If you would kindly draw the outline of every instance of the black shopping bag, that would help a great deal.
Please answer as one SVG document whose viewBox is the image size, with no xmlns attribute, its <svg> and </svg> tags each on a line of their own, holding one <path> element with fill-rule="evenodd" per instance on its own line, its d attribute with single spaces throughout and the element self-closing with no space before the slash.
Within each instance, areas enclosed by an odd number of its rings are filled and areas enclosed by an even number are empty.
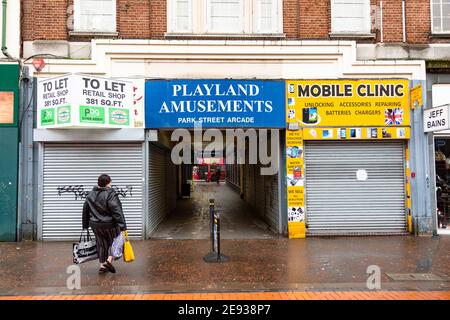
<svg viewBox="0 0 450 320">
<path fill-rule="evenodd" d="M 80 236 L 79 242 L 73 244 L 73 262 L 76 264 L 80 264 L 89 261 L 93 260 L 98 259 L 97 249 L 96 242 L 90 235 L 89 230 L 87 230 L 87 235 L 82 236 L 84 235 L 84 229 Z"/>
</svg>

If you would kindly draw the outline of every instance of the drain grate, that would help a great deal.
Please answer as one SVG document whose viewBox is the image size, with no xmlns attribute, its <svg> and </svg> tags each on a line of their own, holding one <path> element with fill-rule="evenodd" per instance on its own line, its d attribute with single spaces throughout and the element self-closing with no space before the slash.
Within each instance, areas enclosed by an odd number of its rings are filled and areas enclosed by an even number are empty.
<svg viewBox="0 0 450 320">
<path fill-rule="evenodd" d="M 395 281 L 442 281 L 442 278 L 434 274 L 428 273 L 407 273 L 403 274 L 397 273 L 386 273 L 386 275 Z"/>
</svg>

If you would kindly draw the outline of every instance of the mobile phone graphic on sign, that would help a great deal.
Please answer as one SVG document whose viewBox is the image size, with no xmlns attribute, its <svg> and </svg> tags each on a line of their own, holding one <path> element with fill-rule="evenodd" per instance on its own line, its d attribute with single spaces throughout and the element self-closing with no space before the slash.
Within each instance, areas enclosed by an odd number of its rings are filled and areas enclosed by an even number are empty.
<svg viewBox="0 0 450 320">
<path fill-rule="evenodd" d="M 301 179 L 302 177 L 302 171 L 301 167 L 295 166 L 293 169 L 293 178 L 296 179 Z"/>
<path fill-rule="evenodd" d="M 356 139 L 360 139 L 361 137 L 361 131 L 362 133 L 361 129 L 352 128 L 351 130 L 350 128 L 350 138 Z"/>
<path fill-rule="evenodd" d="M 397 129 L 397 137 L 400 138 L 405 138 L 406 134 L 406 130 L 404 128 L 401 128 Z"/>
<path fill-rule="evenodd" d="M 293 147 L 287 147 L 287 156 L 290 158 L 300 158 L 302 157 L 303 149 L 301 147 L 295 146 L 291 146 Z"/>
<path fill-rule="evenodd" d="M 371 131 L 371 138 L 376 139 L 378 138 L 378 133 L 377 128 L 372 128 Z"/>
<path fill-rule="evenodd" d="M 288 119 L 295 119 L 296 114 L 295 109 L 289 109 L 288 112 Z"/>
<path fill-rule="evenodd" d="M 303 120 L 302 118 L 303 123 L 308 124 L 316 124 L 318 121 L 318 117 L 317 108 L 303 108 Z"/>
<path fill-rule="evenodd" d="M 288 210 L 288 221 L 291 222 L 299 222 L 304 221 L 305 216 L 303 207 L 289 207 Z"/>
<path fill-rule="evenodd" d="M 331 129 L 324 129 L 326 130 L 322 130 L 322 137 L 325 139 L 329 138 L 333 138 L 333 130 Z"/>
<path fill-rule="evenodd" d="M 295 178 L 293 174 L 288 174 L 287 177 L 287 183 L 288 187 L 297 187 L 304 186 L 304 182 L 302 178 Z"/>
</svg>

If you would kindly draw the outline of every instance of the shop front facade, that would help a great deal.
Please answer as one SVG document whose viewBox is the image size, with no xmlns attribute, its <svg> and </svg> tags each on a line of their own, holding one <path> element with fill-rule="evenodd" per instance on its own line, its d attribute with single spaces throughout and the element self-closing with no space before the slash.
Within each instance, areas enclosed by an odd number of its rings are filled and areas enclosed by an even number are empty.
<svg viewBox="0 0 450 320">
<path fill-rule="evenodd" d="M 433 187 L 430 191 L 430 207 L 434 209 L 432 213 L 431 223 L 434 235 L 446 235 L 450 234 L 450 213 L 449 194 L 450 177 L 449 173 L 450 165 L 450 133 L 448 109 L 450 104 L 450 75 L 444 71 L 437 71 L 432 69 L 427 74 L 426 97 L 429 102 L 429 110 L 424 111 L 424 117 L 423 121 L 426 134 L 425 142 L 427 145 L 427 154 L 428 158 L 427 169 L 430 179 L 430 183 Z"/>
<path fill-rule="evenodd" d="M 288 80 L 286 152 L 287 161 L 288 218 L 294 236 L 297 232 L 300 237 L 319 235 L 337 235 L 406 234 L 412 230 L 412 222 L 410 172 L 411 116 L 408 80 L 387 79 L 373 80 L 362 79 L 358 80 L 306 80 L 302 81 Z"/>
<path fill-rule="evenodd" d="M 98 176 L 104 172 L 113 177 L 112 186 L 119 195 L 127 215 L 128 229 L 131 237 L 142 238 L 145 232 L 142 221 L 144 185 L 143 177 L 145 170 L 144 127 L 139 115 L 141 111 L 135 102 L 139 85 L 129 81 L 70 74 L 37 80 L 37 126 L 32 137 L 38 146 L 38 155 L 37 238 L 44 241 L 74 240 L 80 235 L 82 207 L 88 193 L 96 185 Z"/>
<path fill-rule="evenodd" d="M 130 236 L 139 238 L 143 237 L 143 223 L 142 219 L 144 182 L 143 181 L 144 164 L 143 129 L 136 132 L 121 132 L 122 137 L 117 134 L 113 139 L 108 132 L 71 132 L 66 130 L 61 134 L 49 132 L 41 132 L 35 133 L 35 141 L 39 143 L 39 188 L 38 229 L 39 240 L 73 240 L 80 236 L 82 206 L 87 195 L 96 184 L 99 174 L 106 173 L 112 177 L 112 186 L 118 193 L 126 213 L 127 223 Z"/>
<path fill-rule="evenodd" d="M 149 143 L 149 155 L 151 160 L 157 146 L 166 150 L 166 162 L 171 162 L 180 179 L 176 181 L 178 191 L 185 185 L 193 185 L 203 182 L 221 185 L 221 181 L 232 187 L 235 191 L 275 233 L 282 233 L 282 209 L 279 204 L 282 193 L 282 175 L 279 170 L 279 164 L 282 159 L 279 146 L 280 132 L 285 128 L 285 84 L 284 80 L 250 79 L 175 79 L 171 80 L 146 80 L 146 128 L 157 131 L 158 139 Z M 148 182 L 158 184 L 162 194 L 148 193 L 149 203 L 155 203 L 165 199 L 164 194 L 174 194 L 172 175 L 165 175 L 165 182 Z M 155 211 L 150 207 L 147 214 L 153 226 L 157 226 L 174 209 L 173 205 L 174 201 L 168 201 L 163 210 Z M 267 139 L 265 135 L 277 142 L 267 147 L 272 156 L 268 163 L 261 160 L 262 150 L 258 150 Z M 227 175 L 227 170 L 242 166 L 247 178 L 242 184 L 237 182 L 235 176 Z M 277 169 L 269 175 L 264 175 L 261 170 L 262 166 L 271 164 Z M 225 200 L 220 206 L 229 207 L 233 204 Z M 190 171 L 186 176 L 181 174 L 189 167 Z M 246 159 L 238 156 L 238 154 L 247 155 Z M 149 230 L 148 238 L 153 230 Z M 214 193 L 207 195 L 213 197 Z"/>
<path fill-rule="evenodd" d="M 157 81 L 183 81 L 189 83 L 211 81 L 257 81 L 282 82 L 283 90 L 274 97 L 285 100 L 279 115 L 284 119 L 282 127 L 277 127 L 279 138 L 278 174 L 266 177 L 257 176 L 261 165 L 247 166 L 225 165 L 224 173 L 245 200 L 254 203 L 276 232 L 293 238 L 325 234 L 405 234 L 410 230 L 415 213 L 423 211 L 415 197 L 420 179 L 424 178 L 424 161 L 414 146 L 418 138 L 415 111 L 410 110 L 410 89 L 413 80 L 424 80 L 424 63 L 420 61 L 378 61 L 366 63 L 355 60 L 355 42 L 336 41 L 273 41 L 263 44 L 256 41 L 159 41 L 119 40 L 112 42 L 94 39 L 92 60 L 77 62 L 76 66 L 57 60 L 49 60 L 45 76 L 51 77 L 78 72 L 108 78 L 153 83 Z M 38 240 L 67 240 L 77 238 L 81 229 L 81 209 L 83 196 L 93 186 L 99 173 L 108 172 L 113 178 L 113 182 L 122 198 L 130 230 L 135 238 L 149 238 L 164 216 L 155 213 L 169 212 L 177 196 L 181 195 L 183 171 L 171 164 L 172 143 L 170 136 L 175 128 L 193 129 L 193 123 L 166 127 L 161 119 L 152 118 L 154 111 L 148 107 L 149 102 L 159 101 L 163 97 L 145 91 L 145 120 L 143 127 L 99 128 L 77 124 L 62 128 L 37 128 L 33 137 L 39 145 L 39 163 Z M 314 88 L 311 97 L 300 96 L 306 85 L 329 84 L 329 93 Z M 236 124 L 228 128 L 258 128 Z M 227 129 L 219 124 L 211 124 L 208 128 Z M 348 116 L 356 110 L 362 111 L 358 117 Z M 261 195 L 270 193 L 274 196 L 261 200 Z M 276 128 L 268 125 L 259 128 L 271 129 Z M 349 105 L 340 107 L 341 101 Z"/>
</svg>

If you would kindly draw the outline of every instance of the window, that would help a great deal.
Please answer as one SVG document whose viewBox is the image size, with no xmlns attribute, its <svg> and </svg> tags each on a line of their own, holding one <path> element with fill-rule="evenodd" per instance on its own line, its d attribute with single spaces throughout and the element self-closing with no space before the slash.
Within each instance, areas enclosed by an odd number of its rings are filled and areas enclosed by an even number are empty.
<svg viewBox="0 0 450 320">
<path fill-rule="evenodd" d="M 214 33 L 244 33 L 244 0 L 207 0 L 207 17 L 208 31 Z"/>
<path fill-rule="evenodd" d="M 278 34 L 282 32 L 282 0 L 168 0 L 168 33 L 205 34 L 210 34 L 214 35 L 221 34 Z"/>
<path fill-rule="evenodd" d="M 172 15 L 169 20 L 172 22 L 172 31 L 175 32 L 175 30 L 179 32 L 186 33 L 192 33 L 193 17 L 193 13 L 192 0 L 171 0 L 172 8 L 169 7 L 168 11 L 172 12 Z"/>
<path fill-rule="evenodd" d="M 77 32 L 116 32 L 116 0 L 75 0 L 74 15 L 74 30 Z"/>
<path fill-rule="evenodd" d="M 432 14 L 432 33 L 450 33 L 450 0 L 432 0 L 431 12 Z"/>
<path fill-rule="evenodd" d="M 370 4 L 370 0 L 332 0 L 331 12 L 332 16 L 332 34 L 369 34 L 371 31 Z"/>
</svg>

